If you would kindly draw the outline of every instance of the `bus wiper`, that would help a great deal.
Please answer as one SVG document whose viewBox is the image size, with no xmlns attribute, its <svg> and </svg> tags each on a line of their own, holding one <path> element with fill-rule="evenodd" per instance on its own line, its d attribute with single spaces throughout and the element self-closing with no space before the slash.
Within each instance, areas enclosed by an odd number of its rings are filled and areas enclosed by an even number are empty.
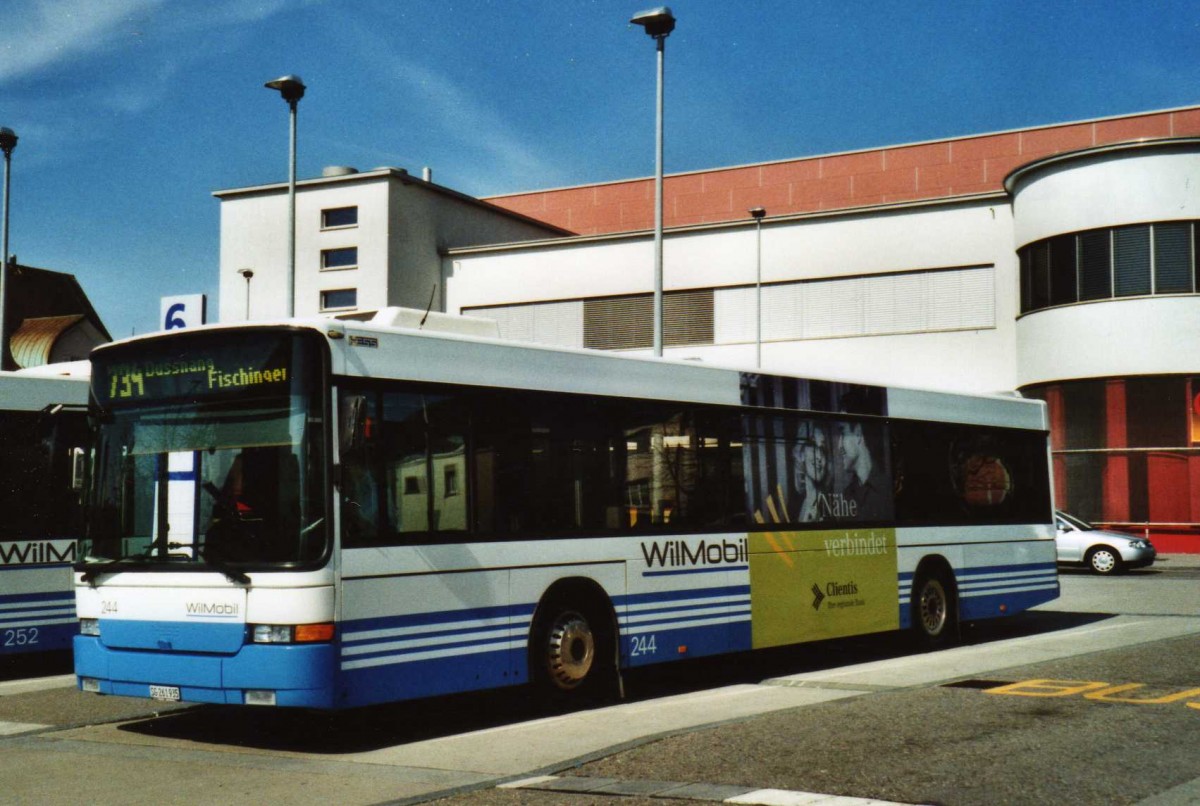
<svg viewBox="0 0 1200 806">
<path fill-rule="evenodd" d="M 114 566 L 143 564 L 153 559 L 150 552 L 126 557 L 120 557 L 93 564 L 81 577 L 81 581 L 88 583 L 90 587 L 95 587 L 95 580 Z"/>
<path fill-rule="evenodd" d="M 224 563 L 208 556 L 203 547 L 195 543 L 181 543 L 172 542 L 165 544 L 168 551 L 173 550 L 189 548 L 195 551 L 205 562 L 209 567 L 220 572 L 228 579 L 236 584 L 249 585 L 251 581 L 250 577 L 244 573 L 228 566 Z"/>
</svg>

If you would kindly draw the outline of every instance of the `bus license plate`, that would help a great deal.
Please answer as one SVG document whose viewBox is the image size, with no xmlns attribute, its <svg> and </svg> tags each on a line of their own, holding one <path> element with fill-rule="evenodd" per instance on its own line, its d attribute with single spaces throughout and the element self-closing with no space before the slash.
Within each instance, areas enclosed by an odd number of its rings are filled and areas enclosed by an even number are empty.
<svg viewBox="0 0 1200 806">
<path fill-rule="evenodd" d="M 181 700 L 180 687 L 171 686 L 149 685 L 149 692 L 151 699 L 159 701 L 176 702 Z"/>
</svg>

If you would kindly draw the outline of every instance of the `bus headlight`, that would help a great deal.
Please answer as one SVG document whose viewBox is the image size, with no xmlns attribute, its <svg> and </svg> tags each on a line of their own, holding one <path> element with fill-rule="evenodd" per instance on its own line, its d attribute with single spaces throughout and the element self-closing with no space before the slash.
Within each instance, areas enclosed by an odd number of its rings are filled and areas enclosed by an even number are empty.
<svg viewBox="0 0 1200 806">
<path fill-rule="evenodd" d="M 80 635 L 99 637 L 100 631 L 99 620 L 95 618 L 80 618 Z"/>
<path fill-rule="evenodd" d="M 276 625 L 255 625 L 253 629 L 253 643 L 289 643 L 293 642 L 293 627 Z"/>
<path fill-rule="evenodd" d="M 319 623 L 300 625 L 253 625 L 252 632 L 253 642 L 257 644 L 276 643 L 304 643 L 330 641 L 334 635 L 334 623 Z"/>
</svg>

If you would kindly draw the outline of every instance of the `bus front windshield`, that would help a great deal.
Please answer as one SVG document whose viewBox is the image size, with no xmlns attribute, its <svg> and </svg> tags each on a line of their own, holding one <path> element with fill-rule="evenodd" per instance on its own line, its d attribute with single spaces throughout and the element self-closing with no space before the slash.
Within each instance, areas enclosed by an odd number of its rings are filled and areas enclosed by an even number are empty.
<svg viewBox="0 0 1200 806">
<path fill-rule="evenodd" d="M 324 433 L 320 392 L 321 366 L 316 344 L 295 334 L 270 332 L 231 338 L 226 333 L 197 334 L 115 348 L 93 359 L 93 410 L 98 420 L 88 510 L 88 562 L 173 563 L 223 567 L 306 564 L 320 559 L 326 552 Z"/>
</svg>

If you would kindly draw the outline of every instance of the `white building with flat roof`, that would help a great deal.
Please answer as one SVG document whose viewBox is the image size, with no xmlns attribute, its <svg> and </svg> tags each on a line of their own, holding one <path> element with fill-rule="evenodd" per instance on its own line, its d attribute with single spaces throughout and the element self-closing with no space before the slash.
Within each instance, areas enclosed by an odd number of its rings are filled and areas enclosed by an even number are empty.
<svg viewBox="0 0 1200 806">
<path fill-rule="evenodd" d="M 1200 353 L 1200 287 L 1197 270 L 1200 212 L 1200 106 L 668 176 L 664 188 L 665 355 L 822 378 L 963 391 L 1016 391 L 1048 402 L 1058 505 L 1090 520 L 1155 534 L 1161 550 L 1200 550 Z M 608 350 L 651 351 L 654 180 L 647 178 L 473 200 L 392 169 L 300 182 L 297 233 L 297 314 L 402 305 L 440 310 L 495 319 L 504 338 Z M 287 189 L 285 185 L 222 191 L 221 319 L 259 318 L 282 313 Z M 347 208 L 359 211 L 353 224 L 339 218 Z M 255 270 L 248 287 L 239 268 Z"/>
<path fill-rule="evenodd" d="M 482 243 L 518 241 L 564 234 L 564 230 L 451 190 L 393 167 L 360 172 L 349 167 L 327 168 L 322 177 L 297 182 L 294 311 L 297 316 L 350 311 L 365 307 L 401 306 L 445 310 L 442 252 L 451 247 Z M 286 316 L 288 185 L 283 183 L 218 191 L 213 194 L 220 202 L 220 322 Z"/>
</svg>

